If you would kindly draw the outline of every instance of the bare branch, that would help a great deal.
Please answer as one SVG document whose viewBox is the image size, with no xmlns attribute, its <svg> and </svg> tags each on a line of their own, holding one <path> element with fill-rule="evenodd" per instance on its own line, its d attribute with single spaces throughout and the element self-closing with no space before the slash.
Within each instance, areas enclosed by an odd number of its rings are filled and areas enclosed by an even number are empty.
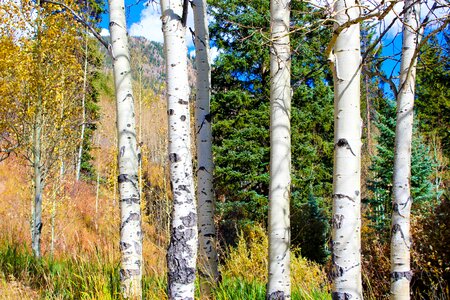
<svg viewBox="0 0 450 300">
<path fill-rule="evenodd" d="M 61 2 L 50 0 L 41 0 L 41 2 L 46 3 L 55 4 L 53 5 L 58 5 L 66 9 L 74 16 L 76 20 L 88 28 L 97 40 L 106 48 L 108 52 L 112 55 L 111 50 L 112 49 L 110 43 L 103 39 L 99 33 L 83 18 L 77 14 L 74 10 L 65 4 Z"/>
<path fill-rule="evenodd" d="M 366 20 L 375 18 L 382 19 L 387 13 L 393 9 L 394 5 L 394 3 L 392 3 L 386 10 L 382 11 L 378 11 L 368 14 L 362 15 L 358 18 L 352 19 L 338 26 L 333 32 L 332 38 L 331 39 L 325 51 L 325 57 L 329 58 L 331 54 L 337 39 L 338 35 L 345 29 L 351 26 L 352 25 L 357 24 L 361 22 Z M 337 21 L 331 20 L 335 23 Z M 356 7 L 351 7 L 354 8 Z"/>
</svg>

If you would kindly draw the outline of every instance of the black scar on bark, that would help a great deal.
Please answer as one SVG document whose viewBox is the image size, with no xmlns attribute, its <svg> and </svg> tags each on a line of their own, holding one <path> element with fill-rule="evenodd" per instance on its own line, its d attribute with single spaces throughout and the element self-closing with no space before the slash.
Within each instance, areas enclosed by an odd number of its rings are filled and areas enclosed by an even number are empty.
<svg viewBox="0 0 450 300">
<path fill-rule="evenodd" d="M 130 246 L 131 248 L 131 244 L 130 244 L 124 242 L 120 242 L 120 250 L 122 251 L 127 250 Z"/>
<path fill-rule="evenodd" d="M 346 198 L 353 202 L 355 202 L 355 200 L 349 196 L 347 195 L 341 194 L 337 193 L 339 194 L 333 194 L 333 198 L 337 198 L 340 199 Z"/>
<path fill-rule="evenodd" d="M 401 231 L 401 226 L 398 224 L 394 224 L 392 227 L 392 231 L 391 229 L 392 234 L 396 234 L 399 230 L 400 232 L 403 238 L 403 235 L 404 237 L 402 230 Z"/>
<path fill-rule="evenodd" d="M 197 221 L 197 215 L 195 213 L 191 212 L 186 216 L 184 217 L 179 218 L 181 219 L 184 226 L 188 227 L 192 227 L 196 225 Z"/>
<path fill-rule="evenodd" d="M 352 298 L 352 295 L 348 293 L 342 292 L 333 292 L 332 295 L 332 300 L 348 300 Z"/>
<path fill-rule="evenodd" d="M 127 198 L 121 199 L 121 202 L 125 202 L 125 203 L 130 205 L 134 203 L 138 204 L 140 203 L 140 199 L 136 197 L 129 197 L 131 198 Z"/>
<path fill-rule="evenodd" d="M 190 192 L 189 188 L 185 185 L 179 185 L 178 189 L 182 191 L 186 191 L 187 193 L 191 193 Z"/>
<path fill-rule="evenodd" d="M 118 183 L 130 182 L 134 184 L 138 180 L 138 176 L 137 175 L 121 174 L 118 177 Z"/>
<path fill-rule="evenodd" d="M 181 160 L 180 156 L 178 155 L 176 154 L 178 153 L 171 153 L 170 152 L 169 157 L 170 162 L 175 163 Z"/>
<path fill-rule="evenodd" d="M 121 269 L 120 272 L 120 276 L 121 280 L 129 278 L 133 276 L 139 276 L 140 274 L 140 270 L 138 269 L 130 269 L 124 270 L 126 269 Z"/>
<path fill-rule="evenodd" d="M 344 268 L 335 263 L 334 264 L 333 268 L 331 272 L 333 278 L 343 277 L 341 276 L 343 276 L 345 272 Z"/>
<path fill-rule="evenodd" d="M 402 279 L 405 278 L 410 282 L 411 282 L 413 276 L 413 272 L 410 270 L 411 271 L 399 272 L 392 272 L 391 274 L 391 278 L 393 281 L 397 281 Z"/>
<path fill-rule="evenodd" d="M 173 115 L 174 114 L 174 110 L 172 109 L 170 109 L 167 111 L 168 115 Z"/>
<path fill-rule="evenodd" d="M 332 226 L 337 229 L 340 229 L 342 227 L 342 223 L 344 219 L 344 215 L 336 214 L 333 217 L 332 222 Z"/>
<path fill-rule="evenodd" d="M 178 103 L 184 105 L 188 105 L 189 103 L 189 102 L 182 99 L 180 99 L 179 98 Z"/>
<path fill-rule="evenodd" d="M 353 155 L 356 156 L 356 155 L 353 151 L 348 141 L 346 140 L 348 139 L 342 138 L 343 139 L 339 139 L 337 143 L 334 145 L 340 147 L 345 147 L 350 150 Z"/>
<path fill-rule="evenodd" d="M 188 241 L 192 239 L 195 235 L 195 231 L 192 229 L 186 229 L 182 226 L 172 228 L 171 242 L 169 248 L 167 252 L 168 269 L 169 294 L 171 293 L 170 288 L 170 283 L 174 282 L 182 284 L 189 284 L 195 281 L 195 268 L 188 267 L 185 257 L 190 257 L 193 253 L 190 245 L 187 244 Z"/>
<path fill-rule="evenodd" d="M 184 115 L 183 114 L 180 118 L 181 121 L 185 121 L 186 120 L 186 116 Z"/>
<path fill-rule="evenodd" d="M 288 298 L 285 295 L 284 291 L 275 291 L 267 295 L 266 300 L 284 300 Z"/>
</svg>

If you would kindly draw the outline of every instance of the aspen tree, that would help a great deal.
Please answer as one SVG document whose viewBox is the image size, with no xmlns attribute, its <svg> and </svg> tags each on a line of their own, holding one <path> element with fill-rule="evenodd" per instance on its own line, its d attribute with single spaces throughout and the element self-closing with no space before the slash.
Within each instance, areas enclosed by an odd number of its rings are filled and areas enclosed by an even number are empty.
<svg viewBox="0 0 450 300">
<path fill-rule="evenodd" d="M 80 143 L 78 151 L 76 170 L 76 180 L 78 181 L 80 180 L 83 148 L 86 124 L 86 105 L 87 83 L 88 61 L 88 35 L 86 32 L 85 37 L 84 54 L 84 65 L 83 86 L 83 90 L 81 106 L 82 112 L 82 120 L 80 138 Z"/>
<path fill-rule="evenodd" d="M 361 264 L 361 245 L 360 236 L 361 224 L 360 201 L 361 137 L 362 123 L 360 112 L 360 64 L 361 60 L 360 47 L 360 23 L 347 26 L 361 14 L 355 0 L 339 0 L 334 3 L 335 27 L 335 42 L 330 59 L 333 71 L 335 100 L 334 113 L 334 137 L 335 149 L 334 153 L 333 188 L 332 241 L 332 299 L 362 299 Z"/>
<path fill-rule="evenodd" d="M 109 0 L 110 21 L 111 47 L 116 97 L 117 113 L 118 164 L 119 168 L 118 182 L 120 197 L 121 223 L 120 241 L 121 259 L 121 266 L 120 275 L 122 294 L 124 298 L 142 299 L 142 289 L 141 285 L 142 275 L 142 235 L 141 222 L 140 199 L 138 178 L 139 154 L 136 138 L 134 104 L 132 89 L 132 82 L 129 51 L 123 0 Z"/>
<path fill-rule="evenodd" d="M 196 132 L 197 160 L 198 165 L 197 174 L 198 221 L 199 247 L 199 269 L 200 273 L 207 281 L 206 286 L 202 285 L 207 290 L 209 285 L 214 284 L 219 279 L 218 264 L 218 259 L 216 247 L 216 231 L 214 222 L 215 200 L 213 181 L 212 135 L 211 126 L 210 101 L 211 91 L 211 74 L 210 57 L 209 36 L 207 14 L 207 5 L 205 0 L 192 0 L 192 6 L 194 15 L 196 60 L 197 72 L 195 112 Z"/>
<path fill-rule="evenodd" d="M 289 29 L 290 19 L 290 1 L 282 0 L 270 0 L 271 21 L 270 80 L 270 169 L 269 202 L 269 275 L 266 299 L 291 299 L 290 270 L 290 224 L 289 207 L 290 203 L 291 141 L 290 121 L 291 101 L 290 73 L 291 69 Z"/>
<path fill-rule="evenodd" d="M 168 133 L 169 137 L 168 144 L 170 168 L 170 177 L 173 196 L 173 206 L 170 242 L 167 255 L 168 273 L 168 299 L 194 299 L 198 234 L 197 229 L 197 214 L 194 190 L 191 147 L 189 101 L 189 89 L 187 69 L 186 23 L 188 0 L 161 0 L 162 26 L 164 36 L 167 82 Z"/>
<path fill-rule="evenodd" d="M 41 70 L 43 68 L 42 63 L 41 43 L 42 33 L 42 21 L 41 10 L 37 8 L 36 27 L 36 42 L 35 51 L 36 75 L 38 76 L 36 90 L 36 111 L 33 122 L 33 140 L 31 154 L 32 152 L 33 180 L 34 196 L 32 219 L 32 231 L 32 250 L 35 257 L 39 258 L 41 255 L 41 243 L 42 221 L 42 197 L 44 186 L 44 179 L 41 160 L 42 145 L 43 99 L 42 85 L 40 78 L 42 77 Z"/>
<path fill-rule="evenodd" d="M 415 92 L 415 81 L 417 58 L 416 52 L 419 44 L 419 31 L 420 1 L 414 0 L 405 0 L 404 5 L 403 35 L 402 48 L 402 55 L 400 71 L 400 87 L 397 96 L 397 117 L 395 137 L 393 183 L 393 206 L 391 240 L 391 299 L 397 300 L 410 299 L 410 283 L 412 276 L 412 272 L 410 268 L 410 249 L 411 245 L 410 228 L 410 213 L 413 200 L 410 193 L 411 159 L 411 147 L 412 139 L 414 98 Z"/>
</svg>

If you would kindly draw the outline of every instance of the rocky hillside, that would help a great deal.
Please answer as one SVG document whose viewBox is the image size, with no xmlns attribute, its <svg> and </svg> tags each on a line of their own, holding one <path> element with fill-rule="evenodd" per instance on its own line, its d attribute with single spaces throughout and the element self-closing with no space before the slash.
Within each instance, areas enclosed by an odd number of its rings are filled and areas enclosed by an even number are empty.
<svg viewBox="0 0 450 300">
<path fill-rule="evenodd" d="M 166 76 L 164 58 L 164 45 L 158 42 L 150 41 L 143 37 L 130 37 L 129 39 L 132 70 L 133 79 L 138 82 L 140 78 L 144 88 L 150 89 L 157 95 L 164 95 L 165 91 L 164 89 Z M 195 76 L 194 63 L 192 59 L 188 57 L 188 73 L 191 86 L 195 85 Z M 102 51 L 105 55 L 105 67 L 107 71 L 112 71 L 112 62 L 111 58 L 102 47 Z"/>
</svg>

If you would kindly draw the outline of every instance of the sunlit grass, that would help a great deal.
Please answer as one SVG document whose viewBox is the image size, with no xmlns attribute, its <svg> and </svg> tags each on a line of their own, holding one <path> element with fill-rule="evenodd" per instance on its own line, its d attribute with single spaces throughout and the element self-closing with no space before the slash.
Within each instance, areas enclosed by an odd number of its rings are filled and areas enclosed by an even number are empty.
<svg viewBox="0 0 450 300">
<path fill-rule="evenodd" d="M 83 257 L 79 256 L 68 258 L 53 259 L 49 257 L 44 257 L 39 260 L 35 259 L 25 246 L 5 243 L 0 246 L 0 277 L 4 281 L 12 278 L 30 287 L 43 299 L 121 299 L 120 290 L 119 263 L 103 258 L 99 253 L 87 255 Z M 265 282 L 257 278 L 250 278 L 230 276 L 230 272 L 225 272 L 222 280 L 213 291 L 213 299 L 221 300 L 246 299 L 265 299 Z M 143 299 L 167 299 L 166 289 L 167 285 L 165 274 L 158 274 L 154 273 L 143 277 Z M 327 289 L 313 286 L 305 289 L 304 285 L 292 282 L 292 299 L 330 299 Z"/>
</svg>

